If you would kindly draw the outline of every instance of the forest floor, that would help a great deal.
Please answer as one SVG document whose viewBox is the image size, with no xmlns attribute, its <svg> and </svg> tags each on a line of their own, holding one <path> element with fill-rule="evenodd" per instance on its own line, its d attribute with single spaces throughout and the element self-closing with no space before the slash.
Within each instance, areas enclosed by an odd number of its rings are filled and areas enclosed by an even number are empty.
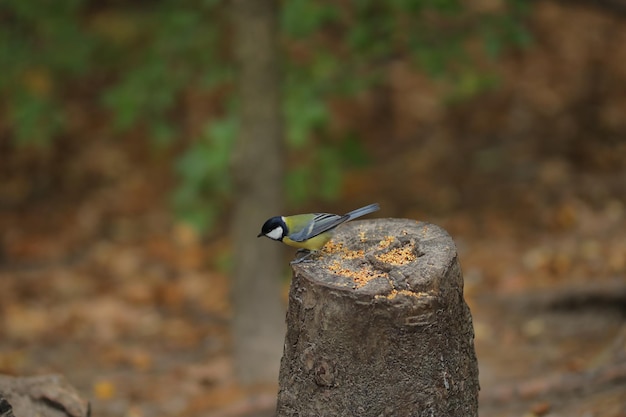
<svg viewBox="0 0 626 417">
<path fill-rule="evenodd" d="M 120 143 L 92 143 L 70 165 L 64 165 L 63 190 L 54 187 L 0 210 L 0 373 L 23 376 L 50 373 L 62 373 L 92 404 L 94 417 L 193 416 L 266 416 L 274 405 L 276 387 L 241 388 L 233 376 L 229 327 L 230 314 L 228 269 L 231 262 L 226 221 L 210 238 L 199 238 L 191 229 L 174 221 L 168 210 L 167 193 L 172 182 L 166 163 L 156 157 L 142 162 L 132 158 Z M 530 176 L 512 179 L 497 172 L 432 175 L 432 166 L 443 163 L 435 158 L 423 165 L 403 163 L 402 159 L 417 161 L 429 148 L 425 143 L 418 149 L 404 151 L 366 169 L 347 174 L 342 210 L 352 209 L 364 191 L 382 204 L 381 216 L 408 217 L 439 224 L 449 231 L 457 244 L 465 279 L 465 295 L 473 314 L 481 384 L 481 417 L 516 416 L 625 417 L 626 409 L 626 196 L 616 191 L 626 186 L 625 176 L 574 169 L 565 159 L 536 157 Z M 37 181 L 27 171 L 11 178 L 14 196 Z M 284 286 L 286 295 L 290 275 L 286 268 Z M 407 182 L 420 192 L 406 193 Z"/>
</svg>

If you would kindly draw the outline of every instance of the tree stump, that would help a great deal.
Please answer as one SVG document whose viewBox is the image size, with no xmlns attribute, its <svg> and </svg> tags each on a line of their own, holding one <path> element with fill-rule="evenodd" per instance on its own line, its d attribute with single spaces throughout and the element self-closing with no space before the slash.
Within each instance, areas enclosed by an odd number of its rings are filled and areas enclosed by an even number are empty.
<svg viewBox="0 0 626 417">
<path fill-rule="evenodd" d="M 293 278 L 290 290 L 285 345 L 280 369 L 277 413 L 278 417 L 349 416 L 436 416 L 477 417 L 479 383 L 471 314 L 463 298 L 463 281 L 455 246 L 447 232 L 435 225 L 403 219 L 379 219 L 351 222 L 340 227 L 332 241 L 311 261 L 293 265 Z"/>
</svg>

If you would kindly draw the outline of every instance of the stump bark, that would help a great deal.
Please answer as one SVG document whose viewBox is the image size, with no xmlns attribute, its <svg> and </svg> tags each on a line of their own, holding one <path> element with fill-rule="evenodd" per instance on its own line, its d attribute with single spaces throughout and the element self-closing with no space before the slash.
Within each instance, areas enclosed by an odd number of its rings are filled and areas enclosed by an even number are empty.
<svg viewBox="0 0 626 417">
<path fill-rule="evenodd" d="M 449 416 L 466 417 L 477 416 L 478 398 L 478 371 L 473 342 L 474 335 L 470 311 L 463 297 L 463 281 L 454 243 L 446 231 L 434 225 L 402 218 L 351 222 L 339 228 L 333 239 L 312 261 L 294 265 L 287 317 L 288 327 L 280 370 L 277 416 L 312 416 Z"/>
</svg>

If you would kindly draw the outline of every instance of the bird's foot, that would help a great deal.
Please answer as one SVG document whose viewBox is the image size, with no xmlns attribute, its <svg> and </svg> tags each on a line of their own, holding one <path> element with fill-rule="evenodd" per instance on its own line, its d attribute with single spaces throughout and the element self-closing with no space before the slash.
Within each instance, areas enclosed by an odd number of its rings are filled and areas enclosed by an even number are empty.
<svg viewBox="0 0 626 417">
<path fill-rule="evenodd" d="M 310 251 L 306 249 L 298 249 L 297 253 L 296 251 L 296 257 L 300 254 L 304 254 L 304 255 L 297 257 L 289 263 L 292 265 L 297 264 L 304 262 L 312 262 L 313 260 L 308 258 L 316 251 Z"/>
</svg>

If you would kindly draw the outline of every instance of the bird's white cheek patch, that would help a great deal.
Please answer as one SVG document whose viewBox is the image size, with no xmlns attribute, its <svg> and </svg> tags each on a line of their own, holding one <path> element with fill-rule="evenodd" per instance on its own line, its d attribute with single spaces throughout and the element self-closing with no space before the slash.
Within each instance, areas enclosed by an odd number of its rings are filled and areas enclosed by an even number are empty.
<svg viewBox="0 0 626 417">
<path fill-rule="evenodd" d="M 274 240 L 279 240 L 283 235 L 283 228 L 280 226 L 279 226 L 266 234 L 266 236 Z"/>
</svg>

